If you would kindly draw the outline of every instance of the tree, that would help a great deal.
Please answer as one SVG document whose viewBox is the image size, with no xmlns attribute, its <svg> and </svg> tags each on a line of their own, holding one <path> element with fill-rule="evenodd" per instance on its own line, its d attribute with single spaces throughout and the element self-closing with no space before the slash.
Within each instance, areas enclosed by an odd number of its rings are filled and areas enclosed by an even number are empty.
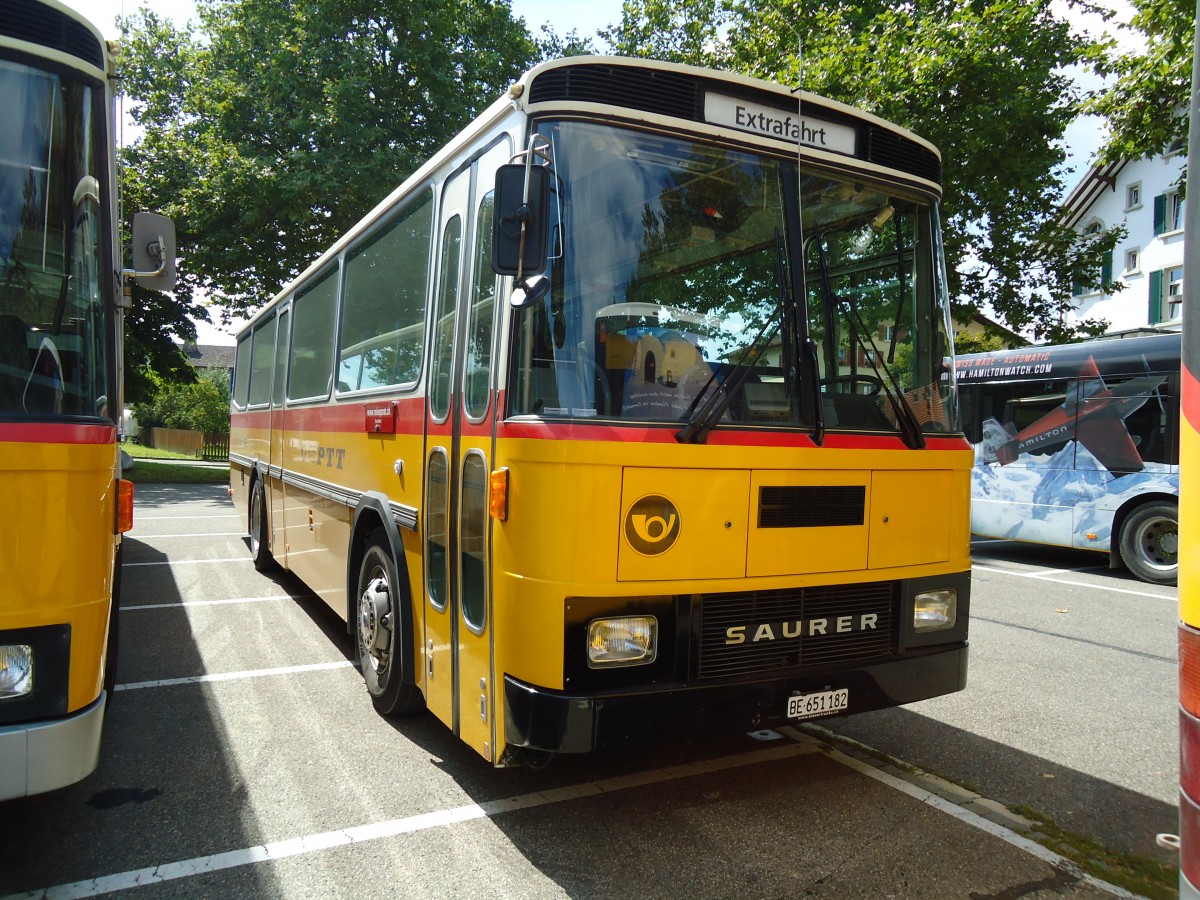
<svg viewBox="0 0 1200 900">
<path fill-rule="evenodd" d="M 1049 0 L 917 0 L 905 3 L 863 0 L 626 0 L 621 24 L 606 35 L 619 52 L 713 65 L 802 87 L 875 113 L 928 138 L 942 150 L 944 178 L 943 218 L 951 295 L 963 317 L 987 307 L 1013 328 L 1055 341 L 1103 329 L 1103 323 L 1089 321 L 1074 329 L 1064 326 L 1064 315 L 1073 308 L 1072 287 L 1100 285 L 1103 255 L 1119 240 L 1117 231 L 1084 240 L 1060 221 L 1065 187 L 1063 135 L 1086 99 L 1068 76 L 1067 66 L 1102 66 L 1105 46 L 1073 32 L 1069 23 L 1056 15 Z"/>
<path fill-rule="evenodd" d="M 125 47 L 119 63 L 134 120 L 145 129 L 143 137 L 126 151 L 126 191 L 175 218 L 181 259 L 179 299 L 194 313 L 193 297 L 205 295 L 228 315 L 249 313 L 270 298 L 504 90 L 536 58 L 537 46 L 503 0 L 198 0 L 198 25 L 177 27 L 144 9 L 122 21 Z"/>
<path fill-rule="evenodd" d="M 1113 64 L 1116 82 L 1088 105 L 1088 111 L 1106 117 L 1111 133 L 1100 154 L 1102 160 L 1108 162 L 1143 158 L 1174 149 L 1187 150 L 1188 114 L 1192 73 L 1194 29 L 1196 9 L 1193 0 L 1133 0 L 1135 12 L 1130 25 L 1144 33 L 1147 39 L 1145 51 L 1120 56 Z"/>
<path fill-rule="evenodd" d="M 209 432 L 228 432 L 230 420 L 230 386 L 228 372 L 222 369 L 204 369 L 192 384 L 162 383 L 151 399 L 131 405 L 134 415 L 143 432 L 155 427 L 159 427 Z"/>
</svg>

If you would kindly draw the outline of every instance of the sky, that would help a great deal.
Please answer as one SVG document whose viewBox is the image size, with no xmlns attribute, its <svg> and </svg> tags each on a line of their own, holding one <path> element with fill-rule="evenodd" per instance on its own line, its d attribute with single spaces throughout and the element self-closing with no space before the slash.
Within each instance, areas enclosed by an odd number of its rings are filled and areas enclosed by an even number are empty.
<svg viewBox="0 0 1200 900">
<path fill-rule="evenodd" d="M 623 0 L 510 0 L 514 15 L 524 19 L 532 34 L 539 35 L 542 24 L 549 23 L 561 37 L 574 28 L 582 36 L 594 36 L 598 30 L 619 23 Z M 94 23 L 106 37 L 114 38 L 120 36 L 114 22 L 118 15 L 131 13 L 143 5 L 177 21 L 185 21 L 194 16 L 195 6 L 193 0 L 61 0 Z M 1068 129 L 1065 138 L 1069 153 L 1068 167 L 1075 174 L 1068 178 L 1069 185 L 1082 176 L 1104 137 L 1103 123 L 1094 117 L 1079 119 Z M 199 323 L 199 342 L 233 344 L 232 336 Z M 1128 22 L 1130 11 L 1128 0 L 1105 0 L 1116 9 L 1118 20 Z M 1135 45 L 1118 33 L 1123 48 L 1132 50 Z"/>
</svg>

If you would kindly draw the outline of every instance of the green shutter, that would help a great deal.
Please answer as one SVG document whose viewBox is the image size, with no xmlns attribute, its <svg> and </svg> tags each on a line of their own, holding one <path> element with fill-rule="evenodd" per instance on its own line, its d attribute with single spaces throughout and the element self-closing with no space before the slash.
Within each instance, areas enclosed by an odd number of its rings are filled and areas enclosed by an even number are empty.
<svg viewBox="0 0 1200 900">
<path fill-rule="evenodd" d="M 1155 236 L 1163 234 L 1166 230 L 1166 218 L 1167 198 L 1167 194 L 1159 194 L 1154 199 L 1153 214 L 1154 232 Z"/>
<path fill-rule="evenodd" d="M 1112 283 L 1113 275 L 1113 253 L 1111 250 L 1105 253 L 1102 265 L 1101 276 L 1101 290 L 1107 290 L 1107 286 Z"/>
<path fill-rule="evenodd" d="M 1155 270 L 1150 273 L 1149 286 L 1148 319 L 1148 324 L 1153 325 L 1162 321 L 1162 292 L 1163 270 Z"/>
</svg>

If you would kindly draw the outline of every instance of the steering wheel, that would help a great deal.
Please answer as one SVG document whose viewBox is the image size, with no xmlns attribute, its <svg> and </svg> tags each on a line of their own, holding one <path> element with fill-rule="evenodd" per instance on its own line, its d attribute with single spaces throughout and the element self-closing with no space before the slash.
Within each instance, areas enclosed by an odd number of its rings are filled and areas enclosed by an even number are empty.
<svg viewBox="0 0 1200 900">
<path fill-rule="evenodd" d="M 842 393 L 850 393 L 863 396 L 875 396 L 883 389 L 883 383 L 881 379 L 873 375 L 847 374 L 822 379 L 819 383 L 823 387 L 847 384 L 852 386 L 852 391 Z M 866 390 L 859 390 L 858 385 L 865 385 Z"/>
</svg>

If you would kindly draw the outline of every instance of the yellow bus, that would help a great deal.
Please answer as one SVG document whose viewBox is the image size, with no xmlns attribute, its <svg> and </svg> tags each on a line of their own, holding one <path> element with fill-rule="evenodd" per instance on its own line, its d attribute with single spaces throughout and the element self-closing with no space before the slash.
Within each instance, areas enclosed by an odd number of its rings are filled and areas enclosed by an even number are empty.
<svg viewBox="0 0 1200 900">
<path fill-rule="evenodd" d="M 0 611 L 0 800 L 53 790 L 84 778 L 97 766 L 105 707 L 115 668 L 120 541 L 132 521 L 132 484 L 120 478 L 117 441 L 121 410 L 121 319 L 112 89 L 113 68 L 107 45 L 93 26 L 54 0 L 14 0 L 0 17 L 0 296 L 0 494 L 5 498 L 0 525 L 0 582 L 5 586 Z M 146 269 L 145 284 L 162 289 L 173 279 L 160 260 L 171 259 L 169 221 L 150 215 L 137 220 L 134 264 Z M 160 259 L 147 269 L 148 253 Z"/>
<path fill-rule="evenodd" d="M 493 765 L 621 746 L 697 727 L 750 729 L 913 702 L 964 688 L 968 656 L 970 447 L 958 428 L 946 282 L 939 228 L 940 155 L 929 142 L 864 112 L 767 82 L 690 67 L 631 59 L 581 57 L 538 64 L 258 312 L 239 335 L 232 405 L 231 484 L 257 566 L 290 569 L 347 622 L 372 702 L 385 715 L 427 709 Z"/>
</svg>

